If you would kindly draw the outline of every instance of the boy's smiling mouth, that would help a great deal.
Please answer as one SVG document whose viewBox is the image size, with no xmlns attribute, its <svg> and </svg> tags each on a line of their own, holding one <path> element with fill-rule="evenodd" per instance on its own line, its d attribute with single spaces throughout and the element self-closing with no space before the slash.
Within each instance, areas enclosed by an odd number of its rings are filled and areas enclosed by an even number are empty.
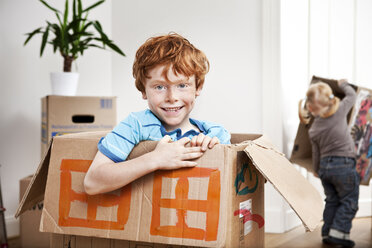
<svg viewBox="0 0 372 248">
<path fill-rule="evenodd" d="M 163 107 L 162 109 L 167 112 L 176 112 L 184 107 L 182 106 L 180 107 Z"/>
</svg>

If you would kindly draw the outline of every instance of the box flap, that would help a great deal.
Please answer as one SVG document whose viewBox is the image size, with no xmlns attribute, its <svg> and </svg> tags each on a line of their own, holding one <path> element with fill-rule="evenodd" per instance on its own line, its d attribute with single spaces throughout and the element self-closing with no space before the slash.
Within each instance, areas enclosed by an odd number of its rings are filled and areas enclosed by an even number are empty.
<svg viewBox="0 0 372 248">
<path fill-rule="evenodd" d="M 47 178 L 50 157 L 53 140 L 49 143 L 47 151 L 44 156 L 40 163 L 36 172 L 33 176 L 31 181 L 27 188 L 27 189 L 17 210 L 15 216 L 16 218 L 24 212 L 31 208 L 39 202 L 43 201 L 44 197 L 45 190 Z"/>
<path fill-rule="evenodd" d="M 268 140 L 263 135 L 261 138 L 248 142 L 245 152 L 251 160 L 254 165 L 269 182 L 273 184 L 274 188 L 280 193 L 300 218 L 307 231 L 313 231 L 320 222 L 322 218 L 323 206 L 323 202 L 319 193 L 295 168 L 285 157 L 282 153 L 278 152 Z"/>
</svg>

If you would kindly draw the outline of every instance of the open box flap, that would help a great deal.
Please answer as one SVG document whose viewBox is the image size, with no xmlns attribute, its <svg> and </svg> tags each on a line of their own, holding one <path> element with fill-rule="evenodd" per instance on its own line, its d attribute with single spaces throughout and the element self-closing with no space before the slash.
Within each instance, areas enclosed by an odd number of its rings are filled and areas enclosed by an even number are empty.
<svg viewBox="0 0 372 248">
<path fill-rule="evenodd" d="M 39 202 L 43 201 L 47 179 L 48 170 L 52 144 L 53 140 L 49 143 L 47 151 L 43 157 L 38 167 L 36 172 L 33 176 L 31 181 L 27 188 L 27 189 L 19 205 L 15 215 L 16 218 L 24 212 L 31 208 Z"/>
<path fill-rule="evenodd" d="M 260 172 L 274 187 L 284 198 L 302 221 L 306 231 L 313 231 L 321 221 L 323 209 L 323 201 L 319 193 L 295 168 L 282 153 L 278 152 L 268 140 L 263 136 L 255 140 L 248 142 L 246 147 L 245 152 L 251 160 L 254 165 Z"/>
</svg>

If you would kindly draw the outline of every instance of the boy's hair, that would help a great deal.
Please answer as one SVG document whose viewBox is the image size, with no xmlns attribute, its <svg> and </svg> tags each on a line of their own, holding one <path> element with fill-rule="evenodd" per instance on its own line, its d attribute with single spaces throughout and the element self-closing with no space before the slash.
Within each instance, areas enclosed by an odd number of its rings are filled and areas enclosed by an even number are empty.
<svg viewBox="0 0 372 248">
<path fill-rule="evenodd" d="M 204 53 L 196 48 L 185 38 L 175 33 L 168 33 L 170 34 L 150 38 L 137 50 L 133 67 L 133 75 L 135 79 L 135 85 L 139 91 L 144 92 L 145 90 L 145 82 L 146 78 L 149 78 L 148 71 L 160 65 L 164 65 L 165 67 L 162 74 L 168 81 L 167 73 L 171 66 L 174 74 L 182 74 L 188 77 L 195 75 L 196 89 L 202 88 L 206 74 L 209 70 L 209 62 Z"/>
<path fill-rule="evenodd" d="M 303 100 L 300 100 L 299 105 L 299 116 L 301 123 L 308 124 L 311 118 L 311 114 L 308 108 L 314 106 L 315 102 L 322 107 L 319 116 L 323 118 L 326 118 L 334 114 L 337 110 L 339 105 L 340 99 L 334 96 L 331 87 L 327 84 L 323 82 L 318 82 L 309 86 L 309 88 L 306 94 L 306 102 L 303 107 Z"/>
</svg>

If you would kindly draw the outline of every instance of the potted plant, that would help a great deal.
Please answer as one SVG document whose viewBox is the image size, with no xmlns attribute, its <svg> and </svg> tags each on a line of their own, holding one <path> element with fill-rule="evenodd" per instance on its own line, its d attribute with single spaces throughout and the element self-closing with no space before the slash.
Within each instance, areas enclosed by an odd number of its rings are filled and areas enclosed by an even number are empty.
<svg viewBox="0 0 372 248">
<path fill-rule="evenodd" d="M 41 57 L 47 44 L 52 44 L 54 53 L 59 52 L 64 59 L 63 68 L 63 72 L 55 73 L 51 73 L 52 87 L 52 94 L 71 95 L 75 95 L 79 73 L 71 72 L 72 61 L 73 63 L 78 57 L 83 54 L 86 49 L 93 47 L 104 49 L 108 47 L 119 54 L 125 56 L 121 49 L 111 40 L 108 37 L 104 32 L 99 21 L 95 20 L 93 21 L 88 19 L 88 15 L 89 11 L 105 2 L 105 0 L 101 0 L 93 4 L 86 8 L 83 8 L 81 0 L 72 0 L 71 13 L 69 13 L 69 0 L 65 0 L 65 8 L 63 14 L 57 9 L 51 6 L 43 0 L 38 0 L 48 8 L 55 13 L 58 22 L 53 23 L 46 21 L 47 25 L 43 27 L 40 27 L 31 32 L 26 34 L 27 36 L 24 45 L 28 43 L 34 35 L 41 34 L 42 38 L 40 50 L 40 57 Z M 55 91 L 61 88 L 63 89 L 70 84 L 74 87 L 70 90 L 66 89 L 61 92 Z M 70 78 L 75 82 L 69 83 L 69 78 Z M 69 15 L 71 15 L 71 19 L 69 21 Z M 49 37 L 51 33 L 54 37 Z M 90 31 L 95 29 L 95 32 Z"/>
</svg>

